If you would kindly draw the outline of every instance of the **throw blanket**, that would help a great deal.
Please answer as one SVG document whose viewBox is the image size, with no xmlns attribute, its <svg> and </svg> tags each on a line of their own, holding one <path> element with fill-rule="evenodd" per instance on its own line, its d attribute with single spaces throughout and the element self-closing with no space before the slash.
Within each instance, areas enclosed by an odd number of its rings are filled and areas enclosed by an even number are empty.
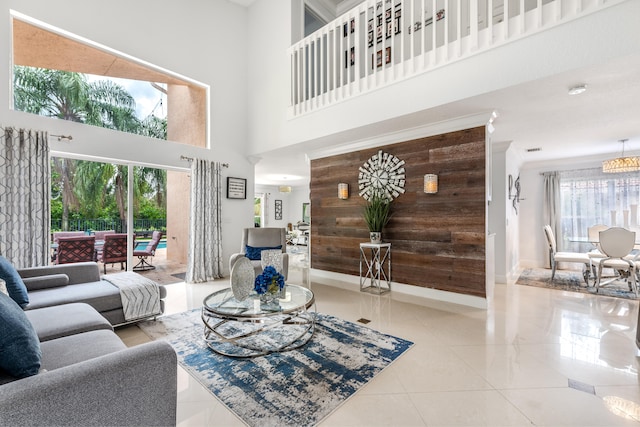
<svg viewBox="0 0 640 427">
<path fill-rule="evenodd" d="M 103 276 L 102 279 L 119 288 L 122 302 L 125 320 L 129 321 L 157 315 L 161 313 L 160 304 L 160 294 L 158 284 L 151 280 L 143 276 L 133 272 L 120 272 L 122 273 L 111 274 Z"/>
</svg>

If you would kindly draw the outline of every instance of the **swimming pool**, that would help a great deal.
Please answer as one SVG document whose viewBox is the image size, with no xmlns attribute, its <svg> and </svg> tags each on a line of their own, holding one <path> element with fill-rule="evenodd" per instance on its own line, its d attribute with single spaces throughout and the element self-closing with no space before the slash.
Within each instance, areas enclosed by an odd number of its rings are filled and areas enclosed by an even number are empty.
<svg viewBox="0 0 640 427">
<path fill-rule="evenodd" d="M 136 240 L 136 245 L 135 250 L 142 250 L 146 247 L 150 240 L 150 239 L 146 240 Z M 157 249 L 166 249 L 167 245 L 166 244 L 166 239 L 161 239 L 156 248 Z"/>
</svg>

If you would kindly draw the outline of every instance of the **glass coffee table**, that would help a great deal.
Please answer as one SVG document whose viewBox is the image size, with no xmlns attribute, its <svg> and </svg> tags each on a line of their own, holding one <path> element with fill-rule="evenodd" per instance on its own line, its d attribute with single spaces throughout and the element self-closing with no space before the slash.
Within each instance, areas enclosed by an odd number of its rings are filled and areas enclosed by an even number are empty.
<svg viewBox="0 0 640 427">
<path fill-rule="evenodd" d="M 292 350 L 301 347 L 314 335 L 316 315 L 314 295 L 312 291 L 301 286 L 287 284 L 285 290 L 287 297 L 267 303 L 261 302 L 258 294 L 253 294 L 244 300 L 239 302 L 235 297 L 230 287 L 208 295 L 203 301 L 202 318 L 204 325 L 204 338 L 209 348 L 219 354 L 232 357 L 245 358 Z"/>
</svg>

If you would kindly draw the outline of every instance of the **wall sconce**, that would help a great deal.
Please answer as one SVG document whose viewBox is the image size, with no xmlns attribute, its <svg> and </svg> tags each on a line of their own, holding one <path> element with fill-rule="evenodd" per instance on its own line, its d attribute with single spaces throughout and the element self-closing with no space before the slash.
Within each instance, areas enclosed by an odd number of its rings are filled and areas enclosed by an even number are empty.
<svg viewBox="0 0 640 427">
<path fill-rule="evenodd" d="M 338 186 L 338 198 L 342 200 L 345 200 L 349 198 L 349 184 L 347 183 L 339 183 Z"/>
<path fill-rule="evenodd" d="M 425 174 L 424 177 L 424 192 L 428 194 L 434 194 L 438 192 L 438 176 L 434 174 Z"/>
</svg>

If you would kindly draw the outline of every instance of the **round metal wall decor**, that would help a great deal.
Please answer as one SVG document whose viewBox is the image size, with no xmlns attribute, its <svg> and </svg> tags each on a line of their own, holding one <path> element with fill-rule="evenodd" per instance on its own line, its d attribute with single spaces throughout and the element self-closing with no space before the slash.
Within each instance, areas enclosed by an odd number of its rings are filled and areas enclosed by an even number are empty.
<svg viewBox="0 0 640 427">
<path fill-rule="evenodd" d="M 359 169 L 359 175 L 358 179 L 359 187 L 359 193 L 365 200 L 369 200 L 376 195 L 392 200 L 405 192 L 404 188 L 405 182 L 405 170 L 404 166 L 405 162 L 390 154 L 381 150 L 365 162 Z"/>
</svg>

